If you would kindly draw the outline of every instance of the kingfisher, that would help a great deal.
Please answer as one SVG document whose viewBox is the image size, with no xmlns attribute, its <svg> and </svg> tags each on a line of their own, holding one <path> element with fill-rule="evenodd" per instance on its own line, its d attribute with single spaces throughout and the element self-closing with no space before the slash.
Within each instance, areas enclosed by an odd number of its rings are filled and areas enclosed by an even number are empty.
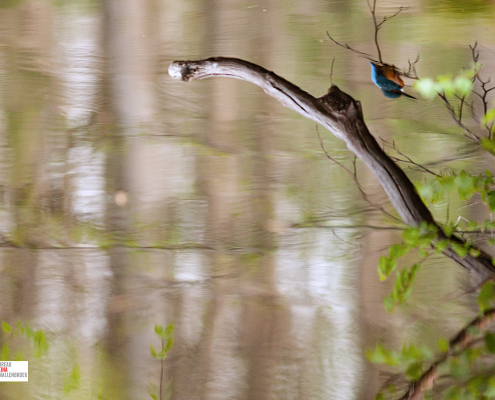
<svg viewBox="0 0 495 400">
<path fill-rule="evenodd" d="M 377 64 L 370 61 L 371 69 L 371 75 L 373 83 L 379 87 L 382 91 L 385 96 L 389 98 L 397 98 L 403 95 L 410 98 L 417 99 L 403 91 L 404 83 L 400 76 L 400 75 L 396 68 L 393 66 L 385 64 Z"/>
</svg>

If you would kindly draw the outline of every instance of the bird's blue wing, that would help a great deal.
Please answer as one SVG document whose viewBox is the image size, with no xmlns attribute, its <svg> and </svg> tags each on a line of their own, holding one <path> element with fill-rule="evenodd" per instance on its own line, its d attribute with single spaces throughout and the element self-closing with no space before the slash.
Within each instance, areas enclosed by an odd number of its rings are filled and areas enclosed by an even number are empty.
<svg viewBox="0 0 495 400">
<path fill-rule="evenodd" d="M 378 73 L 378 69 L 377 68 L 374 64 L 370 62 L 371 66 L 371 76 L 373 83 L 382 89 L 386 91 L 388 91 L 401 90 L 401 86 L 398 84 L 384 77 L 382 74 Z"/>
<path fill-rule="evenodd" d="M 373 81 L 374 83 L 382 89 L 388 91 L 392 91 L 396 90 L 400 91 L 402 87 L 398 84 L 386 78 L 382 75 L 376 75 L 376 77 Z"/>
</svg>

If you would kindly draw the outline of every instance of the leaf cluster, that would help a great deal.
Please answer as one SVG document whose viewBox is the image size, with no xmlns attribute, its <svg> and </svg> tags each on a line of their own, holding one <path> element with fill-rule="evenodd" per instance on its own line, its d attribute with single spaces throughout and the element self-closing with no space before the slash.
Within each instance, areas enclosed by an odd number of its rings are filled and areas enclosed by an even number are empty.
<svg viewBox="0 0 495 400">
<path fill-rule="evenodd" d="M 174 325 L 170 324 L 165 328 L 161 325 L 156 324 L 154 329 L 156 335 L 160 338 L 162 345 L 161 351 L 157 351 L 153 345 L 150 345 L 150 352 L 152 357 L 162 359 L 166 358 L 167 354 L 172 348 L 174 341 Z"/>
<path fill-rule="evenodd" d="M 446 96 L 459 97 L 466 97 L 471 93 L 473 86 L 473 79 L 478 73 L 481 67 L 480 63 L 474 62 L 471 68 L 463 71 L 456 76 L 450 74 L 439 76 L 437 79 L 429 78 L 418 79 L 414 85 L 415 89 L 424 97 L 431 100 L 439 94 Z"/>
<path fill-rule="evenodd" d="M 28 325 L 23 325 L 20 319 L 13 328 L 7 321 L 2 320 L 2 329 L 5 334 L 3 338 L 12 339 L 20 335 L 28 339 L 31 343 L 35 357 L 40 357 L 48 352 L 49 349 L 49 345 L 46 340 L 46 336 L 42 330 L 42 329 L 35 330 Z M 19 350 L 11 360 L 10 349 L 8 343 L 9 340 L 4 340 L 0 354 L 0 361 L 6 361 L 10 360 L 17 361 L 23 361 L 23 356 Z"/>
</svg>

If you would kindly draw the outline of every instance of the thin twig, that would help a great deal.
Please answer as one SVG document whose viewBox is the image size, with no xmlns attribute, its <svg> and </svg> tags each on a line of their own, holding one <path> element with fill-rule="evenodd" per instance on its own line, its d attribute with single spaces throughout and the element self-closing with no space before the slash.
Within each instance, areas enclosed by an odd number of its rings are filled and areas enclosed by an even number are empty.
<svg viewBox="0 0 495 400">
<path fill-rule="evenodd" d="M 328 159 L 329 159 L 336 164 L 346 172 L 347 172 L 352 179 L 354 179 L 354 173 L 341 163 L 328 154 L 328 153 L 325 148 L 320 133 L 319 135 L 318 125 L 316 125 L 316 130 L 320 144 L 320 146 Z"/>
<path fill-rule="evenodd" d="M 382 59 L 381 52 L 378 41 L 378 33 L 381 25 L 385 21 L 383 21 L 379 24 L 377 24 L 376 15 L 375 16 L 376 6 L 376 0 L 373 0 L 373 5 L 372 7 L 368 0 L 367 1 L 367 3 L 373 18 L 374 28 L 374 39 L 377 50 L 378 56 L 380 63 L 383 63 Z"/>
<path fill-rule="evenodd" d="M 333 85 L 332 79 L 333 73 L 334 64 L 335 60 L 335 56 L 332 61 L 330 75 L 330 84 Z"/>
<path fill-rule="evenodd" d="M 357 173 L 356 162 L 357 159 L 354 155 L 353 161 L 354 171 L 352 171 L 328 154 L 325 148 L 321 137 L 318 129 L 318 125 L 316 125 L 316 131 L 319 139 L 320 145 L 323 151 L 328 159 L 335 163 L 347 173 L 355 183 L 363 199 L 375 209 L 380 211 L 387 216 L 392 219 L 398 222 L 402 222 L 400 220 L 388 212 L 380 205 L 370 200 L 368 194 L 364 190 L 357 177 Z"/>
<path fill-rule="evenodd" d="M 346 43 L 341 43 L 331 37 L 328 31 L 326 32 L 329 39 L 339 46 L 351 51 L 362 56 L 367 59 L 377 64 L 389 65 L 383 62 L 381 50 L 379 44 L 378 37 L 378 33 L 383 24 L 398 15 L 404 10 L 408 8 L 408 7 L 401 6 L 393 15 L 383 17 L 382 21 L 377 23 L 376 10 L 376 0 L 373 1 L 373 5 L 370 4 L 369 0 L 366 0 L 370 11 L 371 12 L 374 26 L 374 39 L 375 45 L 377 50 L 378 60 L 374 59 L 370 54 L 355 49 L 351 47 Z M 406 77 L 413 79 L 418 79 L 416 71 L 415 65 L 419 60 L 419 54 L 414 62 L 408 61 L 409 67 L 406 73 L 405 68 L 401 74 Z"/>
<path fill-rule="evenodd" d="M 163 380 L 164 368 L 164 357 L 161 357 L 161 364 L 160 383 L 160 389 L 159 387 L 160 400 L 163 400 L 162 393 Z M 162 340 L 162 353 L 165 346 L 163 337 Z"/>
<path fill-rule="evenodd" d="M 394 161 L 411 164 L 417 167 L 421 170 L 437 177 L 441 177 L 441 175 L 437 174 L 424 166 L 415 162 L 409 157 L 400 151 L 396 146 L 395 142 L 394 140 L 391 144 L 382 138 L 380 138 L 381 141 L 393 149 L 401 156 L 406 158 L 406 160 L 401 159 L 396 157 L 391 157 Z"/>
<path fill-rule="evenodd" d="M 456 123 L 464 132 L 464 136 L 474 141 L 479 144 L 481 143 L 481 139 L 475 134 L 463 123 L 461 119 L 457 114 L 454 108 L 444 92 L 438 93 L 438 95 L 442 100 L 446 106 L 452 118 Z"/>
<path fill-rule="evenodd" d="M 347 43 L 341 43 L 337 41 L 331 37 L 328 31 L 326 32 L 329 39 L 339 46 L 358 54 L 359 54 L 371 61 L 375 61 L 373 57 L 367 53 L 360 51 L 350 47 Z"/>
</svg>

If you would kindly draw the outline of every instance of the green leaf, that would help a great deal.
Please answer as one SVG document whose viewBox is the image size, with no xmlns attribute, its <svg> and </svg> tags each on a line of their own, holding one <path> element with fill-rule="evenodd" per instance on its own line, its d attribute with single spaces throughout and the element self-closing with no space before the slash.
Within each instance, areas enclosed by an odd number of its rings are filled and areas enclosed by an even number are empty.
<svg viewBox="0 0 495 400">
<path fill-rule="evenodd" d="M 439 350 L 444 353 L 448 352 L 450 347 L 449 341 L 443 338 L 441 339 L 439 339 L 438 344 Z"/>
<path fill-rule="evenodd" d="M 421 258 L 424 258 L 430 255 L 430 252 L 426 249 L 419 249 L 418 254 Z"/>
<path fill-rule="evenodd" d="M 459 175 L 455 177 L 455 182 L 457 186 L 459 197 L 464 200 L 471 198 L 475 192 L 474 177 L 467 173 L 466 171 L 462 170 Z"/>
<path fill-rule="evenodd" d="M 464 256 L 465 258 L 468 254 L 469 249 L 462 244 L 455 242 L 451 242 L 451 246 L 454 251 L 460 256 L 464 258 Z"/>
<path fill-rule="evenodd" d="M 422 363 L 414 363 L 410 365 L 409 366 L 406 371 L 406 375 L 412 379 L 412 380 L 416 380 L 420 378 L 423 373 Z"/>
<path fill-rule="evenodd" d="M 377 363 L 386 364 L 391 366 L 395 366 L 399 363 L 399 359 L 397 354 L 387 349 L 383 346 L 381 344 L 377 344 L 374 350 L 369 350 L 366 352 L 366 356 L 370 362 Z"/>
<path fill-rule="evenodd" d="M 388 356 L 388 350 L 385 349 L 382 345 L 378 344 L 377 343 L 374 350 L 370 350 L 372 349 L 366 351 L 366 356 L 370 362 L 375 363 L 379 363 L 383 364 L 387 362 Z"/>
<path fill-rule="evenodd" d="M 487 194 L 488 204 L 490 212 L 491 213 L 495 211 L 495 191 L 488 191 Z"/>
<path fill-rule="evenodd" d="M 447 75 L 439 76 L 437 79 L 440 90 L 437 91 L 442 92 L 443 92 L 447 95 L 449 95 L 453 94 L 454 90 L 454 85 L 453 80 L 451 74 Z"/>
<path fill-rule="evenodd" d="M 493 302 L 495 298 L 495 293 L 494 282 L 492 281 L 487 281 L 482 287 L 478 296 L 478 301 L 481 311 L 485 311 L 486 310 L 490 307 Z"/>
<path fill-rule="evenodd" d="M 445 250 L 445 249 L 450 243 L 450 241 L 448 240 L 442 240 L 435 243 L 435 247 L 436 251 L 440 253 Z"/>
<path fill-rule="evenodd" d="M 420 227 L 408 227 L 403 231 L 402 236 L 405 242 L 413 247 L 416 247 L 421 236 Z"/>
<path fill-rule="evenodd" d="M 5 333 L 9 333 L 8 332 L 12 331 L 12 327 L 6 322 L 2 320 L 2 328 Z"/>
<path fill-rule="evenodd" d="M 396 294 L 392 293 L 390 297 L 388 297 L 384 298 L 383 303 L 384 308 L 388 313 L 392 313 L 394 310 L 397 302 L 397 298 Z"/>
<path fill-rule="evenodd" d="M 436 82 L 432 79 L 431 78 L 427 78 L 425 79 L 421 79 L 417 80 L 414 84 L 415 89 L 424 97 L 429 99 L 433 99 L 437 94 L 437 86 Z"/>
<path fill-rule="evenodd" d="M 7 344 L 8 343 L 4 343 L 2 347 L 2 349 L 0 355 L 0 361 L 9 361 L 9 348 Z"/>
<path fill-rule="evenodd" d="M 485 394 L 486 397 L 495 397 L 495 377 L 491 376 L 488 380 L 486 389 L 484 394 Z"/>
<path fill-rule="evenodd" d="M 456 386 L 452 386 L 448 388 L 442 393 L 441 399 L 444 400 L 460 400 L 461 393 L 461 389 Z"/>
<path fill-rule="evenodd" d="M 480 254 L 480 250 L 474 248 L 470 248 L 469 250 L 469 254 L 474 257 L 478 257 Z"/>
<path fill-rule="evenodd" d="M 478 396 L 478 398 L 480 394 L 480 390 L 485 387 L 485 380 L 481 377 L 475 377 L 471 379 L 470 379 L 467 384 L 466 386 L 471 395 L 471 397 L 474 396 Z"/>
<path fill-rule="evenodd" d="M 81 385 L 81 373 L 80 369 L 78 365 L 76 365 L 72 370 L 71 374 L 69 376 L 65 378 L 64 383 L 64 391 L 65 393 L 69 393 L 74 390 L 79 389 Z"/>
<path fill-rule="evenodd" d="M 487 138 L 483 138 L 481 141 L 481 144 L 483 148 L 493 154 L 495 154 L 495 137 L 491 139 Z"/>
<path fill-rule="evenodd" d="M 393 244 L 389 249 L 389 256 L 392 258 L 399 258 L 408 253 L 409 250 L 407 246 L 402 243 L 396 243 L 398 244 Z"/>
<path fill-rule="evenodd" d="M 479 357 L 481 356 L 482 349 L 480 348 L 467 348 L 464 353 L 467 359 L 470 363 L 473 361 L 474 361 Z"/>
<path fill-rule="evenodd" d="M 447 237 L 453 236 L 452 235 L 454 229 L 453 226 L 447 225 L 443 228 L 443 231 Z"/>
<path fill-rule="evenodd" d="M 375 398 L 375 400 L 385 400 L 385 396 L 381 393 L 378 393 Z"/>
<path fill-rule="evenodd" d="M 157 352 L 153 345 L 150 345 L 150 352 L 152 356 L 152 357 L 156 358 L 157 356 Z"/>
<path fill-rule="evenodd" d="M 453 83 L 454 88 L 457 93 L 461 96 L 467 96 L 471 91 L 473 83 L 471 79 L 461 76 L 457 76 L 459 77 L 456 77 Z"/>
<path fill-rule="evenodd" d="M 164 330 L 163 326 L 157 324 L 154 328 L 155 332 L 158 336 L 163 337 L 163 334 Z"/>
<path fill-rule="evenodd" d="M 396 267 L 397 263 L 396 259 L 391 259 L 390 257 L 386 256 L 381 256 L 380 259 L 378 269 L 379 276 L 381 281 L 385 280 Z"/>
<path fill-rule="evenodd" d="M 408 346 L 404 345 L 401 353 L 404 359 L 408 361 L 414 360 L 418 360 L 422 359 L 422 354 L 418 348 L 414 345 L 410 345 Z"/>
<path fill-rule="evenodd" d="M 485 335 L 484 339 L 486 348 L 487 348 L 488 352 L 495 354 L 495 334 L 488 332 Z"/>
<path fill-rule="evenodd" d="M 174 342 L 174 338 L 175 337 L 171 336 L 167 338 L 165 349 L 166 352 L 170 351 L 172 349 Z"/>
<path fill-rule="evenodd" d="M 159 359 L 166 358 L 167 353 L 166 349 L 163 349 L 163 350 L 158 353 L 157 352 L 156 358 L 161 358 Z"/>
<path fill-rule="evenodd" d="M 484 116 L 482 122 L 482 126 L 486 126 L 487 124 L 495 119 L 495 108 L 492 108 L 491 110 L 490 108 Z"/>
<path fill-rule="evenodd" d="M 48 350 L 49 346 L 46 342 L 46 338 L 45 335 L 41 329 L 35 332 L 34 331 L 33 340 L 34 344 L 38 354 L 37 354 L 39 357 L 40 355 Z"/>
<path fill-rule="evenodd" d="M 170 324 L 166 327 L 165 332 L 166 337 L 169 337 L 174 335 L 174 324 Z"/>
</svg>

